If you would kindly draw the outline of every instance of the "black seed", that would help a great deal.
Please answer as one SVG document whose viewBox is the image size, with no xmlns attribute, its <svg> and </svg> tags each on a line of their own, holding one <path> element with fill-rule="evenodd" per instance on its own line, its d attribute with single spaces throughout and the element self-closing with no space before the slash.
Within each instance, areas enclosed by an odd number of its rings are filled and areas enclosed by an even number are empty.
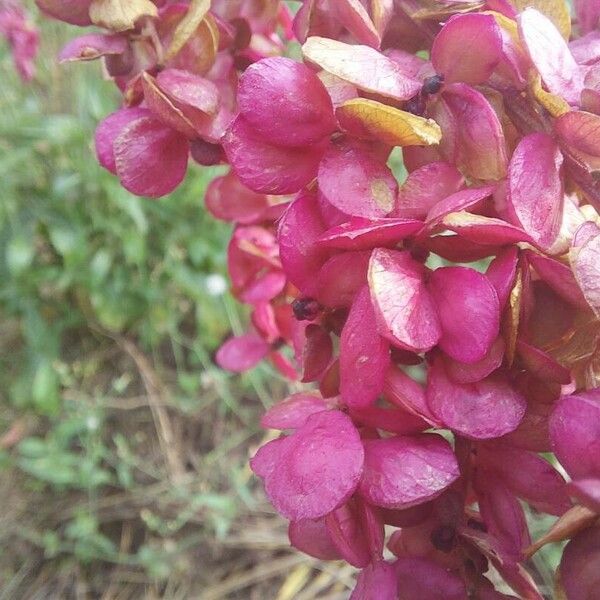
<svg viewBox="0 0 600 600">
<path fill-rule="evenodd" d="M 319 314 L 321 310 L 320 304 L 315 300 L 311 298 L 298 298 L 292 304 L 292 308 L 296 319 L 300 321 L 313 321 Z"/>
<path fill-rule="evenodd" d="M 439 92 L 443 84 L 444 79 L 442 75 L 434 75 L 436 76 L 429 77 L 425 79 L 423 85 L 422 90 L 424 94 L 429 95 L 435 94 Z"/>
</svg>

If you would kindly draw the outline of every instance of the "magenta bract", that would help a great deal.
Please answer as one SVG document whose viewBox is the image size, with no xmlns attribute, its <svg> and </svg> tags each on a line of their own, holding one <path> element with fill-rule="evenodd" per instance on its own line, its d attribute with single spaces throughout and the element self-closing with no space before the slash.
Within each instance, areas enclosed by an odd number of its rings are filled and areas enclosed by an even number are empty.
<svg viewBox="0 0 600 600">
<path fill-rule="evenodd" d="M 499 302 L 495 289 L 485 276 L 472 269 L 461 267 L 447 267 L 438 269 L 431 274 L 428 287 L 436 305 L 442 332 L 439 342 L 439 347 L 452 358 L 463 363 L 476 363 L 486 357 L 499 333 Z"/>
<path fill-rule="evenodd" d="M 243 117 L 238 116 L 223 138 L 223 146 L 229 160 L 241 181 L 248 187 L 256 192 L 270 194 L 285 194 L 297 192 L 314 178 L 322 155 L 325 149 L 324 145 L 308 147 L 297 146 L 291 147 L 278 146 L 266 141 Z"/>
<path fill-rule="evenodd" d="M 408 253 L 381 249 L 377 249 L 372 254 L 368 275 L 371 294 L 380 333 L 392 342 L 402 348 L 419 352 L 429 350 L 439 341 L 441 333 L 440 324 L 434 301 L 426 287 L 423 277 L 424 273 L 421 265 L 412 259 Z"/>
<path fill-rule="evenodd" d="M 368 288 L 365 285 L 356 297 L 345 325 L 342 331 L 340 341 L 340 374 L 341 380 L 340 391 L 344 402 L 351 407 L 362 408 L 370 406 L 383 391 L 385 374 L 390 361 L 389 348 L 389 343 L 378 334 L 376 318 Z"/>
<path fill-rule="evenodd" d="M 360 494 L 372 504 L 386 508 L 401 509 L 410 507 L 433 499 L 458 478 L 459 474 L 457 462 L 450 446 L 441 436 L 430 434 L 422 434 L 415 436 L 400 436 L 386 439 L 365 441 L 365 462 L 364 471 L 359 488 Z"/>
<path fill-rule="evenodd" d="M 431 57 L 434 68 L 448 83 L 461 82 L 476 85 L 484 82 L 488 79 L 499 62 L 501 57 L 502 43 L 500 29 L 493 16 L 481 14 L 454 15 L 444 26 L 434 41 L 431 52 Z"/>
<path fill-rule="evenodd" d="M 494 374 L 487 378 L 476 383 L 468 384 L 458 384 L 450 379 L 440 358 L 437 358 L 430 367 L 427 390 L 427 402 L 430 409 L 437 418 L 449 428 L 471 439 L 487 439 L 499 437 L 516 429 L 525 413 L 526 401 L 509 383 L 501 374 Z"/>
<path fill-rule="evenodd" d="M 293 60 L 281 57 L 275 57 L 262 60 L 250 66 L 241 77 L 238 90 L 239 109 L 245 120 L 269 143 L 286 146 L 306 146 L 316 143 L 334 131 L 335 123 L 331 100 L 324 86 L 317 76 L 306 66 Z"/>
<path fill-rule="evenodd" d="M 600 473 L 600 394 L 598 390 L 587 392 L 581 392 L 574 395 L 564 396 L 557 404 L 550 421 L 550 432 L 552 443 L 552 448 L 561 464 L 565 467 L 570 476 L 577 479 L 592 476 L 597 477 Z"/>
<path fill-rule="evenodd" d="M 533 63 L 540 74 L 549 91 L 562 97 L 572 105 L 578 106 L 583 85 L 582 74 L 565 41 L 550 19 L 538 11 L 532 8 L 528 8 L 518 16 L 519 31 L 524 44 Z"/>
<path fill-rule="evenodd" d="M 349 417 L 338 411 L 326 411 L 311 415 L 304 425 L 289 436 L 274 441 L 261 448 L 251 462 L 252 469 L 264 480 L 268 497 L 280 513 L 293 520 L 322 517 L 340 506 L 349 498 L 356 488 L 363 470 L 364 450 L 358 434 Z"/>
<path fill-rule="evenodd" d="M 244 334 L 246 335 L 232 338 L 226 342 L 218 351 L 216 357 L 217 364 L 222 368 L 231 371 L 242 372 L 251 368 L 257 364 L 268 354 L 270 347 L 261 337 L 251 334 Z"/>
<path fill-rule="evenodd" d="M 390 213 L 394 205 L 397 192 L 397 183 L 386 163 L 386 157 L 378 155 L 377 149 L 364 142 L 352 142 L 348 140 L 341 140 L 331 144 L 324 156 L 319 168 L 318 181 L 320 190 L 330 203 L 342 212 L 353 216 L 369 218 L 383 217 Z M 345 182 L 343 186 L 339 186 L 340 178 Z"/>
<path fill-rule="evenodd" d="M 564 190 L 561 176 L 562 156 L 556 143 L 549 135 L 537 133 L 523 138 L 513 154 L 509 168 L 509 180 L 508 207 L 514 220 L 514 224 L 520 226 L 538 244 L 545 249 L 550 248 L 556 239 L 561 225 Z"/>
<path fill-rule="evenodd" d="M 600 584 L 600 526 L 595 526 L 581 532 L 567 545 L 559 568 L 561 585 L 569 600 L 589 600 L 593 598 Z"/>
</svg>

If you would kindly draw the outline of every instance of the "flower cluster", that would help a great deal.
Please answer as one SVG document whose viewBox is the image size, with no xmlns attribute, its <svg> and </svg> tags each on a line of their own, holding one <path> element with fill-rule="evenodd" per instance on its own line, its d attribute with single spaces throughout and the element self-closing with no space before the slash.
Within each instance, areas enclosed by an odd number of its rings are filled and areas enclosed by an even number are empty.
<svg viewBox="0 0 600 600">
<path fill-rule="evenodd" d="M 568 539 L 556 584 L 569 600 L 593 599 L 600 584 L 600 29 L 600 1 L 577 0 L 574 28 L 566 0 L 305 0 L 293 19 L 285 4 L 272 0 L 199 1 L 37 0 L 47 14 L 78 25 L 97 24 L 109 31 L 77 38 L 62 51 L 62 60 L 103 59 L 107 70 L 123 92 L 124 107 L 100 123 L 95 141 L 99 160 L 131 192 L 155 198 L 171 191 L 185 176 L 189 155 L 202 165 L 229 163 L 232 171 L 210 184 L 205 205 L 215 217 L 236 223 L 227 256 L 234 295 L 252 307 L 252 332 L 227 341 L 216 356 L 222 367 L 242 372 L 268 357 L 285 376 L 315 385 L 274 405 L 263 418 L 262 425 L 286 433 L 261 447 L 250 463 L 276 510 L 288 520 L 292 545 L 319 559 L 343 559 L 360 569 L 353 600 L 504 598 L 488 576 L 492 566 L 522 599 L 543 599 L 528 558 L 544 544 Z M 560 518 L 546 535 L 532 544 L 524 506 Z M 283 56 L 289 39 L 301 42 L 303 63 Z M 393 148 L 402 148 L 405 181 L 392 172 Z M 541 455 L 553 451 L 562 469 Z"/>
</svg>

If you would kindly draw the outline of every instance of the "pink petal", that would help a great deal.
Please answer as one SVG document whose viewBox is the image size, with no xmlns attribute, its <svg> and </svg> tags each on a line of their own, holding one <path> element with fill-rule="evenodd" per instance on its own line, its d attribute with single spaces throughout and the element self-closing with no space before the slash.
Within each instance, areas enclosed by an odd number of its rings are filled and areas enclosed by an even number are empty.
<svg viewBox="0 0 600 600">
<path fill-rule="evenodd" d="M 550 92 L 562 97 L 570 104 L 577 106 L 580 101 L 580 97 L 583 86 L 583 79 L 581 71 L 574 59 L 565 40 L 552 22 L 543 14 L 532 8 L 527 8 L 517 18 L 521 38 L 531 59 L 541 76 L 544 83 Z"/>
<path fill-rule="evenodd" d="M 454 481 L 459 477 L 458 465 L 451 447 L 442 437 L 435 434 L 422 434 L 414 436 L 401 436 L 377 440 L 365 440 L 365 455 L 364 472 L 359 487 L 360 494 L 372 504 L 386 508 L 398 509 L 406 508 L 426 502 L 436 497 Z"/>
<path fill-rule="evenodd" d="M 424 274 L 423 267 L 411 258 L 408 253 L 382 249 L 375 249 L 371 258 L 368 277 L 372 300 L 380 332 L 393 343 L 404 349 L 420 352 L 429 350 L 437 343 L 441 335 L 440 324 L 434 302 L 423 281 Z"/>
<path fill-rule="evenodd" d="M 350 597 L 350 600 L 397 600 L 398 596 L 398 578 L 396 572 L 395 566 L 389 563 L 381 561 L 375 561 L 360 572 L 356 585 Z"/>
<path fill-rule="evenodd" d="M 445 87 L 438 102 L 432 108 L 431 116 L 442 128 L 443 135 L 440 148 L 447 160 L 457 166 L 464 174 L 476 179 L 487 181 L 500 180 L 506 175 L 507 153 L 504 135 L 500 120 L 488 100 L 478 91 L 463 83 L 455 83 Z"/>
<path fill-rule="evenodd" d="M 422 219 L 426 217 L 429 211 L 440 201 L 458 191 L 464 184 L 464 178 L 456 168 L 445 162 L 437 161 L 425 165 L 411 172 L 405 182 L 400 189 L 392 215 L 401 217 Z"/>
<path fill-rule="evenodd" d="M 414 600 L 418 599 L 437 600 L 464 600 L 467 596 L 464 584 L 460 577 L 436 563 L 426 558 L 408 557 L 402 557 L 397 560 L 395 564 L 399 583 L 397 600 Z"/>
<path fill-rule="evenodd" d="M 471 439 L 486 439 L 499 437 L 516 429 L 524 415 L 527 403 L 524 397 L 511 387 L 507 380 L 500 375 L 495 374 L 482 381 L 471 384 L 458 384 L 451 381 L 445 371 L 442 361 L 438 357 L 430 368 L 427 389 L 427 400 L 429 407 L 436 417 L 449 428 Z"/>
<path fill-rule="evenodd" d="M 328 230 L 319 237 L 318 243 L 325 247 L 346 250 L 367 250 L 376 247 L 394 246 L 403 239 L 418 232 L 423 226 L 422 222 L 414 219 L 394 218 L 366 219 L 356 216 L 349 221 Z"/>
<path fill-rule="evenodd" d="M 242 184 L 233 171 L 226 175 L 213 179 L 206 190 L 205 197 L 206 208 L 216 218 L 226 221 L 248 224 L 254 223 L 264 215 L 269 205 L 267 196 L 254 192 Z"/>
<path fill-rule="evenodd" d="M 445 363 L 446 371 L 450 378 L 456 382 L 462 384 L 479 382 L 501 366 L 504 356 L 505 343 L 500 335 L 494 342 L 486 355 L 480 360 L 474 363 L 465 363 L 450 359 L 445 357 Z"/>
<path fill-rule="evenodd" d="M 279 513 L 292 520 L 321 517 L 342 505 L 352 494 L 357 486 L 363 469 L 364 453 L 360 438 L 350 419 L 340 411 L 325 411 L 311 415 L 304 425 L 285 440 L 274 440 L 278 444 L 274 450 L 267 450 L 273 442 L 261 448 L 251 462 L 251 466 L 264 480 L 267 495 Z M 265 461 L 262 455 L 266 452 L 279 454 L 274 460 Z M 274 468 L 264 469 L 265 462 Z"/>
<path fill-rule="evenodd" d="M 184 179 L 187 169 L 189 146 L 186 138 L 172 129 L 166 127 L 154 117 L 141 117 L 123 128 L 114 143 L 114 152 L 117 174 L 124 188 L 136 195 L 155 198 L 163 196 L 174 190 Z"/>
<path fill-rule="evenodd" d="M 240 79 L 238 90 L 239 109 L 246 122 L 268 143 L 284 146 L 307 146 L 318 142 L 335 130 L 335 124 L 332 103 L 326 89 L 315 73 L 302 63 L 283 57 L 272 57 L 258 61 L 245 70 Z"/>
<path fill-rule="evenodd" d="M 389 344 L 378 334 L 375 316 L 368 288 L 366 286 L 357 294 L 341 334 L 340 345 L 340 389 L 343 402 L 352 408 L 364 408 L 370 406 L 382 392 L 386 370 L 389 364 Z"/>
<path fill-rule="evenodd" d="M 326 146 L 322 144 L 309 147 L 286 147 L 273 145 L 260 136 L 243 117 L 238 116 L 228 130 L 222 141 L 228 159 L 242 183 L 256 192 L 270 194 L 285 194 L 297 192 L 316 177 L 320 161 Z"/>
<path fill-rule="evenodd" d="M 305 59 L 317 64 L 323 69 L 351 83 L 361 90 L 398 100 L 408 100 L 420 90 L 421 84 L 407 73 L 396 63 L 374 49 L 367 46 L 347 44 L 336 40 L 317 37 L 310 37 L 303 46 L 303 52 Z"/>
<path fill-rule="evenodd" d="M 455 15 L 447 22 L 436 37 L 431 50 L 431 58 L 435 71 L 444 76 L 446 83 L 463 82 L 472 85 L 483 83 L 488 80 L 501 58 L 502 40 L 500 29 L 492 15 L 476 14 Z"/>
<path fill-rule="evenodd" d="M 261 419 L 261 427 L 281 430 L 290 429 L 297 429 L 304 425 L 306 421 L 311 415 L 328 409 L 327 405 L 320 396 L 298 393 L 290 396 L 284 400 L 275 404 L 265 413 Z"/>
<path fill-rule="evenodd" d="M 498 296 L 500 309 L 504 308 L 514 284 L 518 261 L 518 250 L 514 247 L 508 247 L 499 253 L 490 264 L 485 274 L 494 287 Z"/>
<path fill-rule="evenodd" d="M 338 560 L 342 558 L 339 552 L 332 542 L 331 536 L 323 518 L 317 519 L 306 519 L 290 522 L 288 530 L 288 535 L 291 545 L 302 552 L 320 560 Z"/>
<path fill-rule="evenodd" d="M 315 275 L 326 261 L 328 254 L 325 250 L 317 246 L 316 241 L 324 231 L 324 227 L 315 193 L 305 192 L 293 201 L 284 214 L 279 224 L 278 237 L 279 249 L 281 261 L 289 280 L 305 294 L 312 297 L 318 290 L 316 283 Z"/>
<path fill-rule="evenodd" d="M 573 271 L 576 279 L 587 302 L 597 316 L 600 316 L 600 235 L 591 235 L 579 248 L 574 257 L 573 264 Z"/>
<path fill-rule="evenodd" d="M 600 473 L 600 390 L 596 389 L 585 392 L 583 391 L 573 395 L 565 396 L 557 403 L 550 420 L 550 433 L 553 449 L 557 458 L 570 475 L 576 479 L 591 476 L 597 477 Z"/>
<path fill-rule="evenodd" d="M 568 600 L 594 600 L 600 585 L 600 526 L 596 525 L 581 532 L 569 542 L 564 551 L 559 569 L 560 581 Z"/>
<path fill-rule="evenodd" d="M 333 206 L 347 214 L 369 218 L 383 217 L 392 210 L 397 191 L 397 183 L 386 163 L 386 158 L 380 159 L 369 144 L 343 139 L 331 144 L 320 165 L 318 176 L 319 189 Z M 344 180 L 344 185 L 340 187 L 340 180 Z"/>
<path fill-rule="evenodd" d="M 114 142 L 126 126 L 143 117 L 148 117 L 153 115 L 148 109 L 138 107 L 121 109 L 111 114 L 99 123 L 95 133 L 95 147 L 98 160 L 103 167 L 115 175 L 116 175 L 116 167 L 114 153 Z"/>
<path fill-rule="evenodd" d="M 490 350 L 499 333 L 500 310 L 497 294 L 486 276 L 472 269 L 461 267 L 447 267 L 437 269 L 430 277 L 428 288 L 436 304 L 442 332 L 439 342 L 440 348 L 451 357 L 458 361 L 471 364 L 483 360 Z"/>
<path fill-rule="evenodd" d="M 60 62 L 76 61 L 83 60 L 93 60 L 108 55 L 115 55 L 124 53 L 128 49 L 127 37 L 120 35 L 87 34 L 71 40 L 63 47 L 59 55 Z"/>
<path fill-rule="evenodd" d="M 241 336 L 232 338 L 225 342 L 219 349 L 216 356 L 216 363 L 223 369 L 235 372 L 244 372 L 254 367 L 268 354 L 270 347 L 263 339 L 254 334 L 246 334 Z"/>
<path fill-rule="evenodd" d="M 535 242 L 545 249 L 550 248 L 558 236 L 562 220 L 564 192 L 561 174 L 563 159 L 557 144 L 551 137 L 543 133 L 534 133 L 523 138 L 513 153 L 509 167 L 509 189 L 507 197 L 507 207 L 515 225 L 522 227 L 524 231 L 530 235 Z"/>
<path fill-rule="evenodd" d="M 356 251 L 334 255 L 325 263 L 316 276 L 316 284 L 317 288 L 315 298 L 323 305 L 329 307 L 350 307 L 357 293 L 367 282 L 367 271 L 371 252 L 365 251 Z"/>
</svg>

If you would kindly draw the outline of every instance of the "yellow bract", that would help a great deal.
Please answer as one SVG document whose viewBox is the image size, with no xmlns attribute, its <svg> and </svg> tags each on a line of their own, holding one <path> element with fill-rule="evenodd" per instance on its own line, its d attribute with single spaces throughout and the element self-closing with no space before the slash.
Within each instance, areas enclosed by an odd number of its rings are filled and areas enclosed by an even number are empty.
<svg viewBox="0 0 600 600">
<path fill-rule="evenodd" d="M 436 19 L 443 20 L 457 13 L 467 13 L 481 8 L 484 4 L 483 0 L 466 0 L 461 3 L 453 3 L 445 7 L 441 2 L 422 2 L 426 5 L 408 15 L 413 19 L 420 20 L 425 20 Z"/>
<path fill-rule="evenodd" d="M 530 7 L 534 8 L 549 18 L 555 25 L 565 39 L 569 40 L 571 32 L 571 21 L 568 3 L 566 0 L 512 0 L 512 3 L 519 12 Z"/>
<path fill-rule="evenodd" d="M 342 127 L 358 137 L 374 138 L 392 146 L 422 146 L 439 144 L 442 134 L 440 127 L 434 120 L 423 118 L 370 99 L 357 98 L 345 102 L 337 109 L 336 114 Z"/>
<path fill-rule="evenodd" d="M 534 71 L 531 71 L 529 78 L 529 87 L 532 94 L 537 101 L 549 112 L 552 117 L 558 117 L 570 111 L 570 106 L 562 97 L 552 94 L 542 88 L 540 75 Z"/>
<path fill-rule="evenodd" d="M 158 17 L 158 11 L 156 5 L 149 0 L 93 0 L 89 10 L 90 18 L 94 24 L 111 30 L 116 32 L 129 30 L 134 28 L 137 21 L 143 16 Z"/>
<path fill-rule="evenodd" d="M 188 11 L 185 16 L 178 25 L 173 36 L 171 43 L 165 55 L 165 60 L 170 60 L 178 53 L 194 34 L 201 23 L 207 14 L 210 8 L 211 0 L 193 0 L 190 5 Z"/>
</svg>

